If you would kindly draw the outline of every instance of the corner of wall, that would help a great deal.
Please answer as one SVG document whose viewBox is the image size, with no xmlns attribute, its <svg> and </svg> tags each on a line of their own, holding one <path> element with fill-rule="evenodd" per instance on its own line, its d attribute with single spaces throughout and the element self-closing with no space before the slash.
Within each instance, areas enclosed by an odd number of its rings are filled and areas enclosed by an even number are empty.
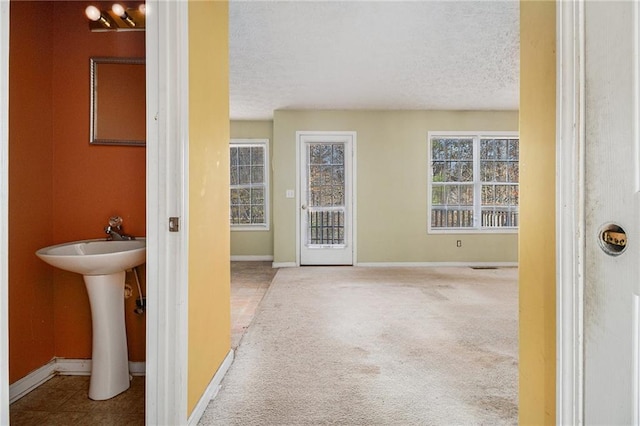
<svg viewBox="0 0 640 426">
<path fill-rule="evenodd" d="M 556 1 L 532 1 L 522 0 L 520 20 L 520 49 L 521 53 L 520 90 L 520 182 L 522 189 L 520 212 L 521 221 L 519 250 L 520 254 L 519 285 L 520 316 L 519 321 L 519 424 L 555 424 L 555 373 L 556 363 L 555 342 L 556 336 L 555 221 L 555 203 L 556 95 L 555 90 L 556 68 Z"/>
<path fill-rule="evenodd" d="M 230 350 L 230 271 L 229 208 L 229 137 L 228 46 L 228 3 L 224 1 L 207 2 L 189 1 L 189 8 L 189 249 L 189 273 L 188 364 L 187 417 L 191 415 Z"/>
</svg>

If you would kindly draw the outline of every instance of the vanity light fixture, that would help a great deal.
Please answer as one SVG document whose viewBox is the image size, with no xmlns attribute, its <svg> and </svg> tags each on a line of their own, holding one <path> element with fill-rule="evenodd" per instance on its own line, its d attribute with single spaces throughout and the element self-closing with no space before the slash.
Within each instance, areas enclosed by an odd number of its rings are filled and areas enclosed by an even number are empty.
<svg viewBox="0 0 640 426">
<path fill-rule="evenodd" d="M 106 28 L 111 28 L 112 25 L 108 18 L 108 15 L 104 15 L 97 7 L 90 5 L 85 10 L 85 14 L 87 18 L 94 22 L 98 22 Z"/>
<path fill-rule="evenodd" d="M 127 8 L 119 3 L 113 3 L 111 10 L 101 10 L 97 7 L 92 5 L 88 6 L 85 10 L 85 14 L 89 20 L 89 24 L 90 30 L 94 32 L 117 31 L 145 31 L 145 17 L 146 7 L 144 3 L 139 4 L 136 8 Z"/>
<path fill-rule="evenodd" d="M 118 3 L 114 3 L 112 7 L 112 11 L 121 19 L 128 25 L 131 27 L 135 27 L 136 23 L 127 12 L 123 6 L 122 5 Z"/>
</svg>

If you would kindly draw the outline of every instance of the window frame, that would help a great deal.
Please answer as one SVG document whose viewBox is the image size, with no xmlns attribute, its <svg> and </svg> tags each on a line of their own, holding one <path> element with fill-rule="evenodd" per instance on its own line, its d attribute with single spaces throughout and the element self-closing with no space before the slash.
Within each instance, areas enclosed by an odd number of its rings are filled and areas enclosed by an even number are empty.
<svg viewBox="0 0 640 426">
<path fill-rule="evenodd" d="M 231 190 L 233 187 L 229 181 L 229 222 L 231 231 L 270 231 L 270 160 L 269 139 L 263 138 L 231 138 L 229 145 L 229 155 L 232 147 L 262 147 L 264 151 L 264 223 L 256 224 L 235 224 L 231 223 Z M 231 179 L 231 165 L 229 160 L 229 179 Z"/>
<path fill-rule="evenodd" d="M 480 172 L 479 168 L 480 162 L 480 145 L 479 141 L 482 139 L 520 139 L 519 132 L 515 131 L 429 131 L 427 137 L 427 213 L 426 217 L 427 223 L 427 234 L 517 234 L 519 231 L 519 226 L 500 227 L 482 227 L 474 224 L 474 227 L 464 228 L 441 228 L 432 227 L 431 220 L 433 207 L 432 203 L 433 191 L 433 164 L 432 139 L 437 137 L 450 138 L 461 138 L 473 139 L 473 167 L 474 179 L 472 183 L 474 187 L 474 203 L 473 205 L 474 217 L 479 217 L 475 214 L 482 209 L 481 187 L 483 182 L 480 179 Z M 519 210 L 520 202 L 518 201 L 518 212 Z M 519 189 L 519 178 L 517 184 Z"/>
</svg>

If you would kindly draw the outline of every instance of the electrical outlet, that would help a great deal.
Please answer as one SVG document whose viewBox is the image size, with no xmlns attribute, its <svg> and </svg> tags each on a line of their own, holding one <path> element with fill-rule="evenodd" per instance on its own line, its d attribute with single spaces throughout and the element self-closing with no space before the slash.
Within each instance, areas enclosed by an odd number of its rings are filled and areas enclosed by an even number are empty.
<svg viewBox="0 0 640 426">
<path fill-rule="evenodd" d="M 462 240 L 457 240 L 456 245 L 458 247 L 462 247 Z"/>
</svg>

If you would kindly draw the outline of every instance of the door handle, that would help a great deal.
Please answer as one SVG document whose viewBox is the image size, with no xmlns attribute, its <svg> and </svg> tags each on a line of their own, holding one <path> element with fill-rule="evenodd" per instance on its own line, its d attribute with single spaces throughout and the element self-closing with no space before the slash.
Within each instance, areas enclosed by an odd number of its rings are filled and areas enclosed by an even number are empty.
<svg viewBox="0 0 640 426">
<path fill-rule="evenodd" d="M 625 247 L 627 242 L 626 239 L 626 234 L 623 232 L 618 232 L 610 230 L 607 230 L 602 233 L 602 239 L 607 243 L 615 245 L 621 247 Z"/>
<path fill-rule="evenodd" d="M 304 204 L 301 206 L 302 210 L 306 210 L 307 209 L 307 205 Z"/>
<path fill-rule="evenodd" d="M 622 254 L 626 249 L 628 245 L 627 235 L 623 228 L 618 225 L 613 223 L 606 224 L 600 229 L 599 242 L 601 248 L 607 255 L 616 256 Z"/>
</svg>

